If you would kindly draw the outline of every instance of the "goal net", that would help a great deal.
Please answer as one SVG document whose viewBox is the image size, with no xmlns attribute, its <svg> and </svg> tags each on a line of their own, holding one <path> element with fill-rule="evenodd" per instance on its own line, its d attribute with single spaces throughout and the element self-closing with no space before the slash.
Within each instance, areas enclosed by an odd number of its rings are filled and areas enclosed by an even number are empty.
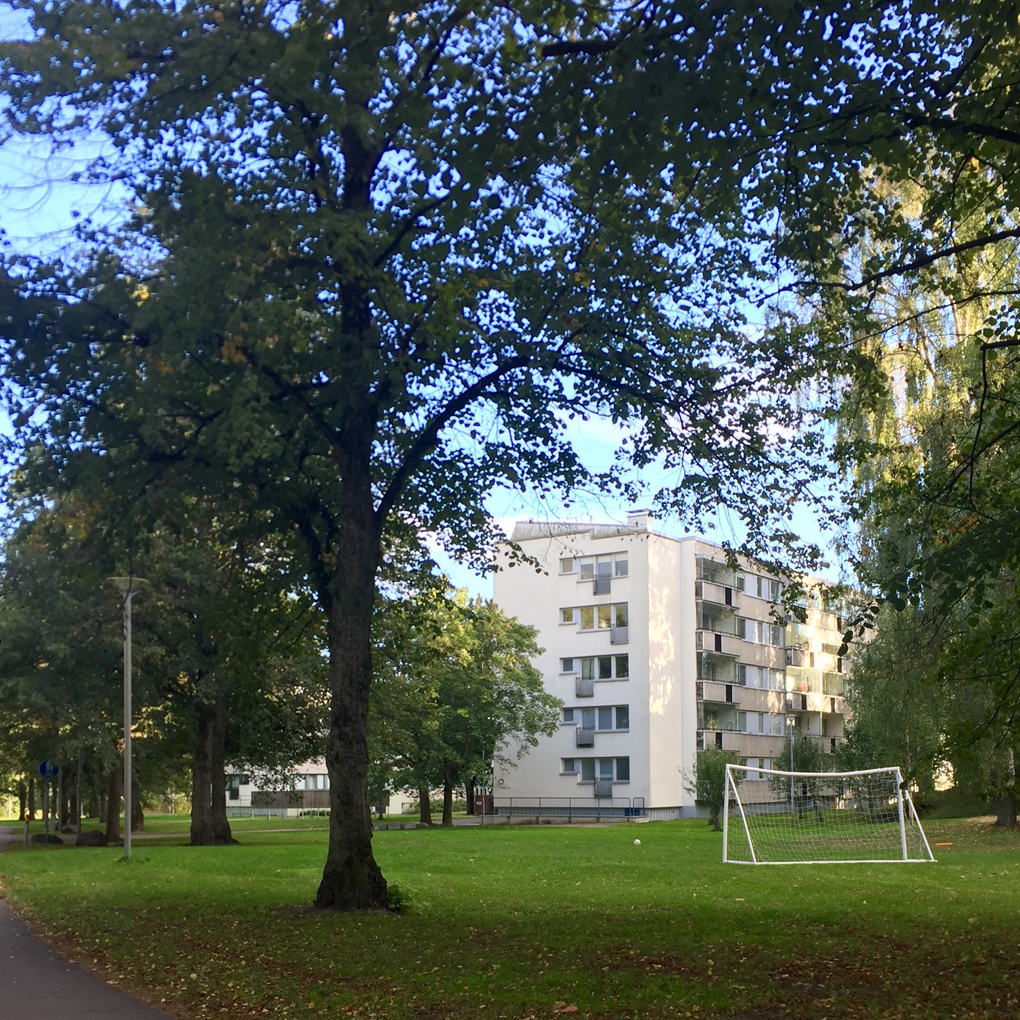
<svg viewBox="0 0 1020 1020">
<path fill-rule="evenodd" d="M 752 864 L 920 862 L 934 859 L 898 767 L 839 773 L 806 773 L 727 765 L 725 787 L 723 862 Z"/>
</svg>

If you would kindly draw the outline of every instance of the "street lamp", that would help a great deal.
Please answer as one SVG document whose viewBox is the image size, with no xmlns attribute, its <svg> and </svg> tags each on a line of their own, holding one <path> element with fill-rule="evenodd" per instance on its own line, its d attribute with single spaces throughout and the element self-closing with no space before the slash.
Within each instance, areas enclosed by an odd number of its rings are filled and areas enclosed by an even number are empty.
<svg viewBox="0 0 1020 1020">
<path fill-rule="evenodd" d="M 131 611 L 133 597 L 140 592 L 140 586 L 146 582 L 138 577 L 110 577 L 109 579 L 122 593 L 124 610 L 123 671 L 124 731 L 124 783 L 123 796 L 125 817 L 124 830 L 124 858 L 131 857 L 131 813 L 132 807 L 131 794 L 132 763 L 131 736 L 132 710 L 132 622 Z"/>
</svg>

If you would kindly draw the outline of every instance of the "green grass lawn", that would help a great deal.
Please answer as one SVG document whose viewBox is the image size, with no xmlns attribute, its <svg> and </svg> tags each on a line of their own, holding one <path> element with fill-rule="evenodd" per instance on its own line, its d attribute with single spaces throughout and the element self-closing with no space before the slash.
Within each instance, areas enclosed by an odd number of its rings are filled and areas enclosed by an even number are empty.
<svg viewBox="0 0 1020 1020">
<path fill-rule="evenodd" d="M 931 824 L 928 839 L 954 845 L 936 848 L 937 864 L 754 867 L 720 864 L 720 837 L 700 821 L 610 827 L 482 827 L 378 832 L 373 843 L 387 877 L 411 896 L 416 909 L 405 915 L 304 913 L 290 908 L 310 902 L 320 874 L 326 833 L 305 827 L 282 833 L 239 833 L 244 846 L 193 849 L 152 841 L 127 865 L 117 849 L 14 848 L 0 860 L 9 901 L 42 933 L 92 969 L 180 1017 L 317 1016 L 439 1020 L 446 1017 L 538 1018 L 575 1005 L 579 1015 L 598 1017 L 717 1015 L 742 1020 L 911 1017 L 1014 1017 L 1020 1009 L 1020 836 L 972 819 Z"/>
</svg>

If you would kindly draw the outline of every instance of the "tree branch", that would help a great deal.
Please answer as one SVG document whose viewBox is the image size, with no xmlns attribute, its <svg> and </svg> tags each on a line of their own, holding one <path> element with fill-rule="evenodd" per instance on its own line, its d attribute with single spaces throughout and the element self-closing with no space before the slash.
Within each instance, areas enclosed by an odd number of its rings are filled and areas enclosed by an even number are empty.
<svg viewBox="0 0 1020 1020">
<path fill-rule="evenodd" d="M 793 288 L 820 287 L 830 289 L 840 289 L 848 293 L 860 290 L 891 277 L 917 271 L 945 258 L 949 258 L 967 251 L 996 244 L 1002 241 L 1012 239 L 1020 239 L 1020 227 L 1012 228 L 947 247 L 898 265 L 871 274 L 856 283 L 847 283 L 839 281 L 812 281 L 802 280 L 790 286 Z"/>
<path fill-rule="evenodd" d="M 533 359 L 529 356 L 520 356 L 510 360 L 479 379 L 448 402 L 438 414 L 433 417 L 410 447 L 383 493 L 376 511 L 377 525 L 381 527 L 392 510 L 411 475 L 437 441 L 440 432 L 453 418 L 510 372 L 528 365 Z"/>
</svg>

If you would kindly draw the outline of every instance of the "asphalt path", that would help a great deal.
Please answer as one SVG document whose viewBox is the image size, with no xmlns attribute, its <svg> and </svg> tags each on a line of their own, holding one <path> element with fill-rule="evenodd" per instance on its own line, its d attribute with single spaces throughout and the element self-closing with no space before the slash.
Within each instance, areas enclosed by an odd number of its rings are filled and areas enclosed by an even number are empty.
<svg viewBox="0 0 1020 1020">
<path fill-rule="evenodd" d="M 61 957 L 44 942 L 32 934 L 0 899 L 0 1020 L 13 1020 L 17 1018 L 65 1016 L 87 1020 L 166 1020 L 166 1015 L 113 988 L 86 971 Z M 0 851 L 9 843 L 22 841 L 23 833 L 8 827 L 0 827 Z"/>
</svg>

